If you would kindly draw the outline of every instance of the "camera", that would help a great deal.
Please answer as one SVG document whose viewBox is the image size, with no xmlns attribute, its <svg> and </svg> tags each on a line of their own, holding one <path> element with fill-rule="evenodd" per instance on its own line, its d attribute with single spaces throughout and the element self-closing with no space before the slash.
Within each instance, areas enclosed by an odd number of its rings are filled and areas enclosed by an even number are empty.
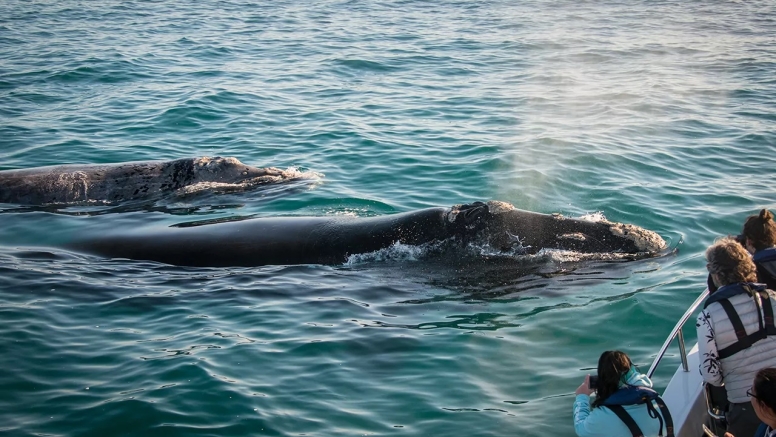
<svg viewBox="0 0 776 437">
<path fill-rule="evenodd" d="M 596 375 L 591 375 L 589 378 L 589 389 L 594 390 L 598 389 L 597 388 L 598 376 Z"/>
</svg>

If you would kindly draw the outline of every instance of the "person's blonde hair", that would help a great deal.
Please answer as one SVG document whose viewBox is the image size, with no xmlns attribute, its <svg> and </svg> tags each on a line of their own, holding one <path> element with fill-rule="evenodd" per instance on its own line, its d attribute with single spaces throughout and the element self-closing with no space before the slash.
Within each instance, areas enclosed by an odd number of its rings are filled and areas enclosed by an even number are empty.
<svg viewBox="0 0 776 437">
<path fill-rule="evenodd" d="M 706 250 L 707 268 L 710 274 L 716 274 L 722 286 L 740 282 L 756 282 L 757 278 L 756 267 L 749 253 L 741 244 L 731 237 L 725 237 L 719 239 Z"/>
</svg>

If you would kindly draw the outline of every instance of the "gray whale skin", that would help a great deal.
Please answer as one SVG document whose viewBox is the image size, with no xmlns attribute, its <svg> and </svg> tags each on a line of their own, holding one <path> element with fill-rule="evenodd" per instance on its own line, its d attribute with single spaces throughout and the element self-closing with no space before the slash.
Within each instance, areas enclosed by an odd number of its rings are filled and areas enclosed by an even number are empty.
<svg viewBox="0 0 776 437">
<path fill-rule="evenodd" d="M 182 194 L 215 189 L 227 190 L 246 189 L 261 185 L 303 178 L 308 175 L 292 170 L 281 170 L 273 167 L 259 168 L 247 165 L 232 157 L 199 157 L 164 161 L 132 162 L 113 164 L 78 164 L 0 171 L 0 203 L 27 205 L 60 204 L 98 202 L 118 202 L 148 198 L 173 193 Z"/>
</svg>

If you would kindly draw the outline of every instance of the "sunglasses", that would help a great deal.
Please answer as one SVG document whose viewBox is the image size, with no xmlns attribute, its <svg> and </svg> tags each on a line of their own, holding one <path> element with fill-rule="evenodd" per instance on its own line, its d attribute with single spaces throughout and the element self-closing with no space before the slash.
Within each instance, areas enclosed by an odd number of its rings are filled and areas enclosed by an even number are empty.
<svg viewBox="0 0 776 437">
<path fill-rule="evenodd" d="M 746 395 L 752 398 L 754 398 L 760 400 L 760 398 L 753 393 L 752 392 L 752 388 L 751 388 L 746 391 Z"/>
</svg>

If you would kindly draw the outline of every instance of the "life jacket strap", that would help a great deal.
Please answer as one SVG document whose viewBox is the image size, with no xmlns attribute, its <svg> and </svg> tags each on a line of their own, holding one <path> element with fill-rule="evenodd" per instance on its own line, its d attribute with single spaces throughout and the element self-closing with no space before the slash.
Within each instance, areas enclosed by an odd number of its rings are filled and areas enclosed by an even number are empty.
<svg viewBox="0 0 776 437">
<path fill-rule="evenodd" d="M 643 433 L 636 423 L 634 419 L 629 415 L 621 405 L 606 405 L 606 407 L 612 410 L 628 428 L 632 435 L 632 437 L 644 437 Z M 661 432 L 662 430 L 662 423 L 661 425 Z"/>
<path fill-rule="evenodd" d="M 659 436 L 662 437 L 665 423 L 666 437 L 675 437 L 672 417 L 663 399 L 657 393 L 650 389 L 640 389 L 641 395 L 640 399 L 632 399 L 622 404 L 608 404 L 609 398 L 604 402 L 604 406 L 612 410 L 628 428 L 633 437 L 643 437 L 643 433 L 629 413 L 624 409 L 623 405 L 630 405 L 645 404 L 651 418 L 659 420 Z M 660 410 L 659 414 L 655 407 L 655 404 Z"/>
<path fill-rule="evenodd" d="M 765 338 L 769 335 L 776 335 L 776 327 L 774 324 L 774 318 L 773 307 L 767 291 L 755 291 L 746 285 L 744 288 L 752 298 L 757 308 L 759 330 L 748 335 L 737 312 L 728 299 L 723 299 L 718 301 L 724 310 L 734 329 L 737 339 L 734 343 L 718 351 L 719 359 L 727 358 L 741 351 L 750 347 L 755 343 Z M 762 316 L 759 309 L 762 309 Z"/>
<path fill-rule="evenodd" d="M 666 429 L 666 433 L 667 437 L 675 437 L 674 432 L 674 427 L 672 417 L 665 403 L 661 397 L 657 396 L 655 400 L 662 414 L 662 416 L 665 421 Z M 662 435 L 662 428 L 663 422 L 661 421 L 660 435 Z M 651 403 L 648 404 L 651 405 Z"/>
<path fill-rule="evenodd" d="M 763 309 L 764 319 L 764 325 L 767 335 L 776 335 L 776 326 L 774 323 L 774 316 L 772 300 L 766 290 L 759 293 Z"/>
</svg>

